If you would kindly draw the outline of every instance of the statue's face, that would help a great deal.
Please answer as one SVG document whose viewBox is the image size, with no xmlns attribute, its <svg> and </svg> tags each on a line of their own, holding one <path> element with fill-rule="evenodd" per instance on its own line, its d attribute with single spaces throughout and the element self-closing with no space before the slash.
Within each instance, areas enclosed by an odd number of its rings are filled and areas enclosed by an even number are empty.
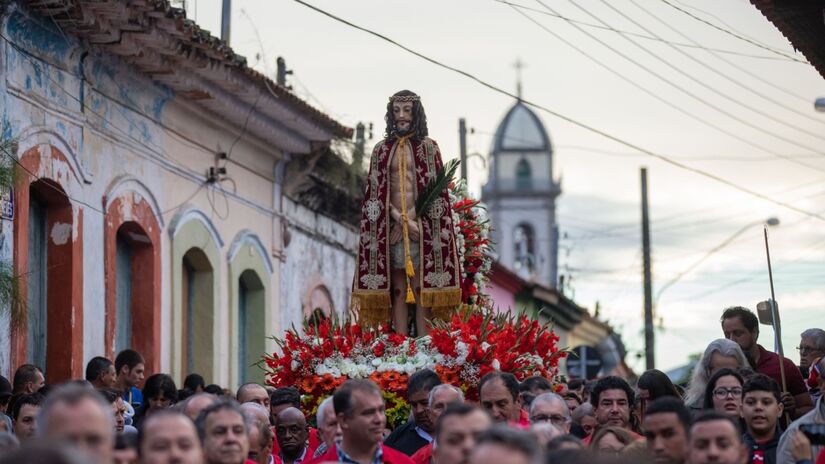
<svg viewBox="0 0 825 464">
<path fill-rule="evenodd" d="M 393 102 L 393 112 L 395 123 L 395 128 L 398 132 L 403 134 L 410 130 L 412 125 L 413 111 L 413 102 Z"/>
</svg>

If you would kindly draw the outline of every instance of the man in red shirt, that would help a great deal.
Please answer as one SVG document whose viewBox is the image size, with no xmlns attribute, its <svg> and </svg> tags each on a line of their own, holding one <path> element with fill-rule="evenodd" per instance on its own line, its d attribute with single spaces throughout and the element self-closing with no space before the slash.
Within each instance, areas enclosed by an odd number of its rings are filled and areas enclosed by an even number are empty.
<svg viewBox="0 0 825 464">
<path fill-rule="evenodd" d="M 780 373 L 780 357 L 776 354 L 766 350 L 757 343 L 759 332 L 759 323 L 755 314 L 744 307 L 730 307 L 725 310 L 721 318 L 721 324 L 725 338 L 736 342 L 742 349 L 755 371 L 773 378 L 782 389 L 783 386 L 782 379 Z M 781 358 L 784 368 L 787 391 L 783 391 L 782 398 L 785 413 L 789 414 L 792 419 L 796 419 L 813 409 L 813 402 L 799 370 L 793 362 L 786 358 Z"/>
<path fill-rule="evenodd" d="M 484 376 L 479 383 L 479 398 L 482 408 L 489 412 L 494 422 L 507 423 L 525 429 L 529 427 L 529 416 L 526 411 L 522 410 L 519 398 L 519 382 L 512 373 L 494 371 Z"/>
<path fill-rule="evenodd" d="M 311 460 L 306 464 L 320 464 L 326 462 L 339 462 L 347 464 L 413 464 L 412 460 L 402 453 L 382 444 L 383 434 L 386 424 L 384 400 L 378 386 L 370 380 L 350 379 L 340 386 L 333 396 L 333 404 L 343 435 L 342 440 L 322 455 Z"/>
</svg>

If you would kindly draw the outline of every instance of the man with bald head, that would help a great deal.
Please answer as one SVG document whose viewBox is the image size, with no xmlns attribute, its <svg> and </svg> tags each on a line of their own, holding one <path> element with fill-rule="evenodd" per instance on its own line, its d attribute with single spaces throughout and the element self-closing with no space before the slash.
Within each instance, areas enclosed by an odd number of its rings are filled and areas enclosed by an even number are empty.
<svg viewBox="0 0 825 464">
<path fill-rule="evenodd" d="M 180 403 L 180 411 L 190 418 L 193 422 L 196 421 L 201 411 L 218 402 L 218 398 L 214 395 L 207 393 L 198 393 L 189 397 L 182 403 Z"/>
<path fill-rule="evenodd" d="M 242 404 L 250 402 L 259 404 L 268 409 L 270 408 L 270 398 L 269 394 L 263 386 L 255 383 L 247 383 L 239 387 L 236 396 L 238 402 Z"/>
<path fill-rule="evenodd" d="M 275 419 L 275 430 L 276 438 L 280 448 L 279 457 L 283 464 L 300 464 L 313 458 L 312 454 L 308 453 L 307 444 L 309 433 L 305 416 L 298 408 L 290 407 L 279 412 Z"/>
</svg>

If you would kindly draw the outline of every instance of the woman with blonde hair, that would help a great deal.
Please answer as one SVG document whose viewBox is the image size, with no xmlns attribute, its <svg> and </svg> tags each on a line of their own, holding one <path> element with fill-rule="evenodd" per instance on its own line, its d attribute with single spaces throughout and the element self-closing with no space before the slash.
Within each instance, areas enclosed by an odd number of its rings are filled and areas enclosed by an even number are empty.
<svg viewBox="0 0 825 464">
<path fill-rule="evenodd" d="M 688 408 L 694 410 L 701 410 L 704 403 L 705 390 L 711 376 L 717 371 L 723 368 L 738 369 L 751 367 L 745 355 L 737 343 L 723 338 L 714 340 L 708 345 L 699 361 L 694 368 L 692 376 L 685 395 L 685 403 Z"/>
</svg>

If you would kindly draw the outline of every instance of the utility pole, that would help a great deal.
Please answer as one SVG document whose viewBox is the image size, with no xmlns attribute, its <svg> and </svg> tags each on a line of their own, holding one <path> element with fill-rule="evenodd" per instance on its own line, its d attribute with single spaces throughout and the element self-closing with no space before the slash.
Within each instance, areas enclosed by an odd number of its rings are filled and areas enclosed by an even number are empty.
<svg viewBox="0 0 825 464">
<path fill-rule="evenodd" d="M 460 166 L 461 178 L 466 181 L 468 173 L 467 172 L 467 160 L 466 137 L 466 118 L 460 118 L 459 121 L 460 152 Z"/>
<path fill-rule="evenodd" d="M 221 39 L 228 44 L 230 43 L 230 36 L 231 14 L 231 8 L 232 0 L 222 0 L 221 30 Z"/>
<path fill-rule="evenodd" d="M 648 201 L 647 171 L 646 168 L 641 168 L 642 221 L 643 270 L 644 286 L 645 353 L 646 365 L 646 370 L 653 369 L 655 364 L 654 357 L 654 330 L 653 323 L 652 290 L 651 263 L 650 252 L 650 235 Z"/>
</svg>

